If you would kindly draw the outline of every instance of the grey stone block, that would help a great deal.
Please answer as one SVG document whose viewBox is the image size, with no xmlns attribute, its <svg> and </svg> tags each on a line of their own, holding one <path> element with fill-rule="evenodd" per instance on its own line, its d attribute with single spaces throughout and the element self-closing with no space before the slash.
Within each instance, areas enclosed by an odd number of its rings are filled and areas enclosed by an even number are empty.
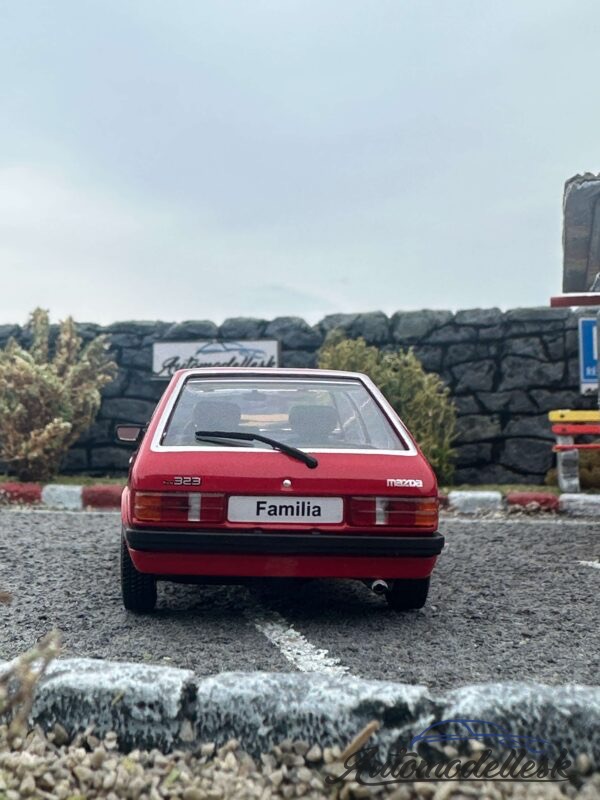
<svg viewBox="0 0 600 800">
<path fill-rule="evenodd" d="M 358 317 L 358 313 L 338 313 L 327 315 L 317 324 L 319 328 L 325 335 L 331 331 L 338 329 L 343 330 L 349 337 L 352 326 Z"/>
<path fill-rule="evenodd" d="M 565 331 L 565 358 L 578 358 L 579 350 L 579 339 L 578 330 L 574 329 Z"/>
<path fill-rule="evenodd" d="M 388 342 L 390 338 L 390 319 L 382 312 L 359 313 L 353 326 L 353 336 L 361 336 L 370 345 L 379 345 Z"/>
<path fill-rule="evenodd" d="M 109 335 L 108 342 L 112 348 L 124 347 L 125 348 L 139 348 L 141 345 L 141 337 L 133 333 L 114 333 Z"/>
<path fill-rule="evenodd" d="M 133 397 L 152 401 L 156 404 L 161 397 L 167 385 L 167 381 L 153 379 L 149 372 L 137 371 L 131 371 L 129 381 L 126 389 L 123 393 L 125 397 Z"/>
<path fill-rule="evenodd" d="M 509 310 L 505 313 L 505 318 L 509 323 L 516 322 L 540 322 L 544 323 L 557 321 L 562 322 L 569 318 L 571 314 L 570 308 L 555 308 L 548 306 L 541 306 L 539 307 L 532 307 L 520 308 Z"/>
<path fill-rule="evenodd" d="M 477 414 L 481 413 L 483 409 L 482 409 L 475 396 L 469 395 L 460 395 L 452 398 L 456 408 L 458 415 Z"/>
<path fill-rule="evenodd" d="M 427 344 L 449 344 L 463 342 L 474 342 L 477 338 L 477 329 L 470 326 L 447 325 L 432 332 L 426 339 Z"/>
<path fill-rule="evenodd" d="M 323 333 L 314 328 L 311 328 L 302 318 L 289 316 L 290 317 L 279 317 L 269 323 L 265 331 L 266 337 L 278 339 L 284 348 L 291 349 L 316 349 L 323 343 Z"/>
<path fill-rule="evenodd" d="M 90 469 L 94 470 L 123 471 L 128 469 L 129 464 L 129 460 L 133 452 L 132 448 L 120 448 L 115 446 L 113 447 L 96 447 L 91 450 L 90 461 Z"/>
<path fill-rule="evenodd" d="M 555 438 L 551 429 L 551 424 L 546 413 L 535 415 L 514 416 L 509 419 L 502 432 L 504 436 L 509 437 L 523 436 L 528 437 L 544 439 L 554 442 Z"/>
<path fill-rule="evenodd" d="M 517 336 L 540 335 L 546 336 L 550 334 L 562 334 L 565 329 L 565 323 L 560 320 L 547 320 L 549 321 L 529 322 L 506 322 L 506 336 Z"/>
<path fill-rule="evenodd" d="M 501 361 L 501 370 L 502 378 L 498 389 L 505 390 L 519 388 L 532 388 L 536 387 L 545 388 L 554 386 L 563 387 L 565 380 L 565 366 L 564 362 L 553 363 L 536 361 L 532 359 L 519 356 L 508 356 Z"/>
<path fill-rule="evenodd" d="M 536 412 L 538 407 L 530 398 L 526 392 L 522 390 L 517 389 L 515 390 L 500 392 L 478 392 L 477 397 L 484 409 L 493 413 L 496 412 L 508 411 L 512 413 L 519 413 Z"/>
<path fill-rule="evenodd" d="M 495 343 L 502 342 L 506 335 L 506 326 L 504 323 L 492 326 L 488 328 L 478 328 L 478 341 Z"/>
<path fill-rule="evenodd" d="M 456 448 L 455 463 L 459 467 L 471 466 L 482 463 L 487 463 L 491 460 L 492 454 L 492 443 L 476 443 L 474 444 L 467 444 Z"/>
<path fill-rule="evenodd" d="M 454 390 L 457 394 L 470 392 L 485 391 L 489 391 L 493 388 L 496 371 L 496 365 L 494 361 L 490 360 L 482 360 L 484 361 L 470 362 L 456 365 L 451 371 L 454 378 Z"/>
<path fill-rule="evenodd" d="M 154 410 L 156 404 L 152 401 L 129 398 L 111 398 L 104 401 L 97 416 L 101 419 L 113 419 L 119 422 L 129 422 L 144 423 L 149 420 Z"/>
<path fill-rule="evenodd" d="M 224 339 L 235 340 L 255 340 L 263 337 L 268 322 L 262 319 L 254 318 L 237 317 L 226 319 L 219 328 L 219 336 Z"/>
<path fill-rule="evenodd" d="M 548 360 L 546 351 L 539 336 L 530 336 L 528 337 L 515 338 L 506 340 L 504 351 L 506 355 L 514 355 L 532 358 L 542 361 Z"/>
<path fill-rule="evenodd" d="M 81 445 L 114 443 L 114 424 L 112 420 L 108 419 L 97 419 L 80 437 L 77 441 L 75 446 Z"/>
<path fill-rule="evenodd" d="M 519 484 L 530 483 L 539 484 L 540 480 L 539 475 L 525 476 L 494 463 L 489 463 L 471 467 L 465 467 L 457 469 L 454 476 L 455 484 L 483 485 L 488 484 L 498 485 L 507 484 Z"/>
<path fill-rule="evenodd" d="M 341 329 L 349 339 L 361 337 L 370 345 L 379 345 L 386 344 L 390 339 L 390 319 L 382 312 L 372 312 L 370 313 L 346 314 L 334 314 L 326 316 L 318 326 L 321 331 L 325 334 L 332 330 Z"/>
<path fill-rule="evenodd" d="M 549 360 L 554 361 L 564 360 L 567 356 L 566 345 L 565 346 L 566 338 L 566 334 L 558 334 L 554 336 L 546 336 L 541 340 L 547 352 Z"/>
<path fill-rule="evenodd" d="M 391 319 L 392 337 L 394 341 L 403 344 L 412 344 L 423 340 L 433 331 L 449 323 L 453 318 L 452 312 L 435 310 L 419 310 L 421 311 L 398 312 L 393 315 Z"/>
<path fill-rule="evenodd" d="M 143 320 L 139 321 L 122 321 L 111 324 L 104 328 L 102 332 L 111 333 L 132 333 L 136 335 L 149 335 L 154 331 L 165 326 L 165 323 L 161 321 L 152 321 Z"/>
<path fill-rule="evenodd" d="M 103 387 L 101 391 L 101 396 L 105 398 L 122 396 L 124 392 L 129 376 L 129 371 L 121 368 L 118 371 L 113 381 Z"/>
<path fill-rule="evenodd" d="M 4 344 L 12 337 L 18 337 L 20 333 L 20 327 L 16 325 L 8 324 L 0 325 L 0 343 Z"/>
<path fill-rule="evenodd" d="M 455 315 L 454 320 L 457 325 L 467 325 L 477 327 L 487 327 L 500 325 L 504 318 L 504 313 L 498 308 L 494 307 L 485 309 L 471 309 L 459 311 Z"/>
<path fill-rule="evenodd" d="M 447 349 L 444 361 L 445 367 L 449 367 L 466 362 L 474 362 L 488 358 L 491 354 L 491 348 L 489 344 L 474 342 L 472 343 L 462 343 L 450 345 Z"/>
<path fill-rule="evenodd" d="M 507 440 L 499 460 L 502 465 L 523 473 L 535 473 L 542 476 L 551 468 L 553 461 L 552 444 L 548 442 L 533 438 L 514 438 Z"/>
<path fill-rule="evenodd" d="M 185 321 L 171 325 L 163 334 L 163 340 L 177 341 L 178 340 L 184 341 L 208 339 L 214 339 L 218 337 L 218 327 L 214 322 L 206 320 L 197 320 L 193 321 Z"/>
<path fill-rule="evenodd" d="M 456 444 L 462 444 L 495 439 L 501 434 L 501 428 L 499 418 L 495 415 L 468 415 L 457 418 L 457 425 Z"/>
<path fill-rule="evenodd" d="M 65 473 L 70 473 L 85 472 L 89 465 L 88 453 L 86 449 L 79 447 L 72 447 L 65 455 L 60 466 L 60 472 Z"/>
<path fill-rule="evenodd" d="M 152 368 L 152 349 L 150 347 L 136 349 L 126 348 L 121 349 L 121 355 L 120 362 L 122 366 L 129 367 L 150 372 Z"/>
<path fill-rule="evenodd" d="M 416 345 L 414 348 L 414 353 L 426 371 L 439 373 L 442 366 L 442 361 L 443 351 L 441 347 L 422 345 Z M 397 348 L 392 348 L 392 350 L 397 350 Z"/>
<path fill-rule="evenodd" d="M 316 367 L 316 354 L 314 351 L 296 350 L 284 350 L 281 355 L 281 366 L 288 368 L 312 368 Z"/>
<path fill-rule="evenodd" d="M 577 330 L 579 325 L 579 319 L 582 318 L 595 316 L 596 312 L 594 308 L 584 307 L 580 308 L 574 308 L 570 309 L 570 314 L 565 321 L 565 331 Z"/>
<path fill-rule="evenodd" d="M 87 322 L 77 322 L 75 325 L 77 333 L 82 339 L 86 343 L 93 339 L 97 336 L 105 333 L 105 329 L 101 326 L 99 324 Z"/>
<path fill-rule="evenodd" d="M 597 407 L 597 397 L 585 396 L 581 395 L 579 390 L 569 391 L 538 389 L 532 389 L 529 394 L 535 402 L 539 410 L 547 412 L 552 410 L 561 409 L 593 409 Z"/>
</svg>

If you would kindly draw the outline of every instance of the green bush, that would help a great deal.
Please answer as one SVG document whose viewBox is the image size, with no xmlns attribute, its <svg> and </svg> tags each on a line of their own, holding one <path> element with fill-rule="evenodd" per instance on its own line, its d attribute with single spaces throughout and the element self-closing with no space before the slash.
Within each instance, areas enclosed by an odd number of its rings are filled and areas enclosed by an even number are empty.
<svg viewBox="0 0 600 800">
<path fill-rule="evenodd" d="M 456 410 L 448 389 L 437 374 L 426 372 L 412 350 L 393 352 L 384 352 L 373 346 L 368 346 L 362 338 L 351 340 L 345 338 L 340 331 L 332 331 L 319 352 L 318 367 L 325 369 L 355 371 L 367 374 L 380 389 L 416 439 L 435 471 L 439 482 L 449 483 L 453 473 L 453 451 L 451 445 L 455 432 Z"/>
<path fill-rule="evenodd" d="M 60 322 L 58 339 L 52 357 L 49 351 L 49 319 L 47 311 L 38 308 L 31 314 L 28 326 L 33 340 L 29 350 L 23 349 L 12 337 L 0 354 L 0 459 L 6 463 L 9 471 L 21 480 L 48 481 L 57 473 L 61 461 L 68 449 L 93 422 L 101 402 L 100 389 L 115 378 L 117 366 L 106 354 L 107 345 L 104 337 L 97 337 L 83 349 L 72 318 Z"/>
</svg>

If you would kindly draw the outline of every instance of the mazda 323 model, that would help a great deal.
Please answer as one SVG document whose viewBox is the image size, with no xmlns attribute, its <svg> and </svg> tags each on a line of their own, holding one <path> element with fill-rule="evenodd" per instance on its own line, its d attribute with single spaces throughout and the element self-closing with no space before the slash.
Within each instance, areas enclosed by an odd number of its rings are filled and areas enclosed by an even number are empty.
<svg viewBox="0 0 600 800">
<path fill-rule="evenodd" d="M 125 608 L 136 612 L 150 611 L 156 606 L 156 580 L 189 581 L 261 577 L 360 579 L 385 596 L 392 609 L 405 610 L 424 606 L 432 570 L 445 541 L 438 528 L 438 495 L 435 475 L 411 435 L 376 386 L 363 374 L 323 370 L 206 368 L 176 371 L 147 426 L 117 425 L 117 439 L 136 444 L 127 486 L 122 495 L 122 592 Z"/>
</svg>

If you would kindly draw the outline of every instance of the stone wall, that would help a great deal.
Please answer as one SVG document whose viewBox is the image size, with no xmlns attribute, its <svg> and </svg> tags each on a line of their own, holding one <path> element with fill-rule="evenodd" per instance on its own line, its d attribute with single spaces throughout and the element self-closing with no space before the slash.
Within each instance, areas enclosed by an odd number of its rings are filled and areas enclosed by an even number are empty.
<svg viewBox="0 0 600 800">
<path fill-rule="evenodd" d="M 117 379 L 104 389 L 102 405 L 95 424 L 70 451 L 63 466 L 63 472 L 87 472 L 98 475 L 125 472 L 131 450 L 114 444 L 112 436 L 116 421 L 144 422 L 148 419 L 166 384 L 151 379 L 152 343 L 159 340 L 230 339 L 277 338 L 281 344 L 283 367 L 315 367 L 316 353 L 328 330 L 342 326 L 350 337 L 363 336 L 367 342 L 388 349 L 412 346 L 427 370 L 438 372 L 450 387 L 458 409 L 456 483 L 540 483 L 553 463 L 552 440 L 547 414 L 551 408 L 595 408 L 595 398 L 582 398 L 578 388 L 577 315 L 568 309 L 534 308 L 503 311 L 492 308 L 453 312 L 428 310 L 397 313 L 390 317 L 380 313 L 330 315 L 313 327 L 297 317 L 281 317 L 271 321 L 241 318 L 229 319 L 220 326 L 208 321 L 172 322 L 121 322 L 105 327 L 89 324 L 78 325 L 84 341 L 101 332 L 108 334 L 119 371 Z M 27 332 L 15 326 L 0 326 L 0 347 L 11 334 L 26 343 Z"/>
</svg>

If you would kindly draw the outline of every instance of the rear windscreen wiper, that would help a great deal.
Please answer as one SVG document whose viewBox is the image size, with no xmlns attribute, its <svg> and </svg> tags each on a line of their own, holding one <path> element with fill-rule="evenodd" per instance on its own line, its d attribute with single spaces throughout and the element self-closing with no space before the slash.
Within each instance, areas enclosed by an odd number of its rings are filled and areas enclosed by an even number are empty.
<svg viewBox="0 0 600 800">
<path fill-rule="evenodd" d="M 196 431 L 195 436 L 198 441 L 217 439 L 235 439 L 245 441 L 260 441 L 284 453 L 305 463 L 309 468 L 313 469 L 317 467 L 318 463 L 317 459 L 301 450 L 266 436 L 260 434 L 239 432 L 213 431 Z"/>
</svg>

